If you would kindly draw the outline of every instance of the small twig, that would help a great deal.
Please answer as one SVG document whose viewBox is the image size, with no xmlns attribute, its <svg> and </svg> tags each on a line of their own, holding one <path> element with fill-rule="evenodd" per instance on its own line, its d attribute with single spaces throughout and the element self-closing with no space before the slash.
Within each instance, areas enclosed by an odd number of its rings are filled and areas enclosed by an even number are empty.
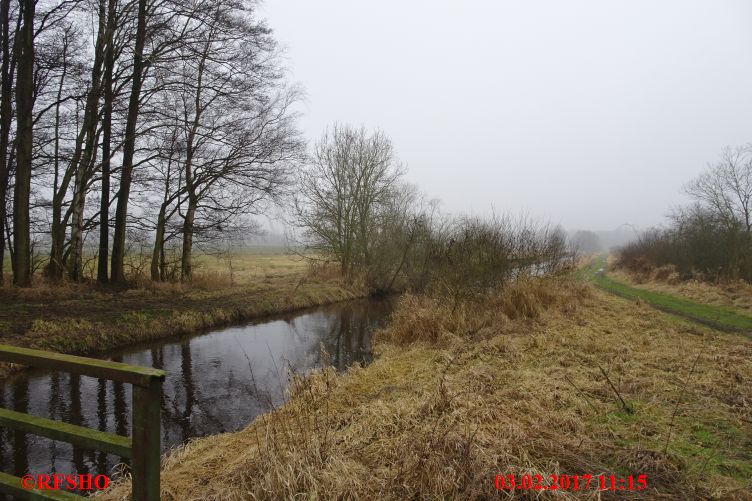
<svg viewBox="0 0 752 501">
<path fill-rule="evenodd" d="M 235 340 L 242 352 L 247 361 L 255 394 L 258 395 L 258 386 L 257 388 L 254 372 L 252 367 L 252 363 L 247 353 L 242 345 L 236 335 Z"/>
<path fill-rule="evenodd" d="M 707 454 L 705 459 L 700 469 L 700 475 L 703 475 L 707 466 L 712 458 L 716 455 L 718 448 L 718 443 L 716 443 L 712 450 Z"/>
<path fill-rule="evenodd" d="M 274 356 L 268 343 L 266 343 L 270 359 L 274 367 L 281 396 L 283 403 L 285 400 L 285 389 L 282 385 L 282 381 L 281 374 L 275 360 Z"/>
<path fill-rule="evenodd" d="M 605 371 L 601 365 L 596 362 L 596 364 L 612 389 L 618 398 L 621 403 L 623 410 L 629 414 L 633 413 L 633 409 L 626 403 L 615 386 L 614 385 Z"/>
<path fill-rule="evenodd" d="M 686 391 L 688 385 L 695 371 L 697 364 L 703 351 L 704 343 L 700 348 L 691 368 L 689 374 L 683 384 L 682 389 L 676 403 L 671 419 L 665 445 L 663 452 L 666 453 L 669 445 L 675 420 L 678 413 L 679 407 Z"/>
<path fill-rule="evenodd" d="M 594 411 L 594 412 L 598 413 L 597 409 L 592 402 L 582 390 L 576 386 L 576 385 L 569 377 L 565 375 L 564 378 L 568 383 L 574 387 L 577 392 L 581 395 Z"/>
</svg>

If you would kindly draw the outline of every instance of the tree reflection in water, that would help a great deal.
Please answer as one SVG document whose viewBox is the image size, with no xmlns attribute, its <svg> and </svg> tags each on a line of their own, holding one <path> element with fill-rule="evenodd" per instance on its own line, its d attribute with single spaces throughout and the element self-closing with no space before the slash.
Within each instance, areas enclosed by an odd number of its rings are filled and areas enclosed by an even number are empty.
<svg viewBox="0 0 752 501">
<path fill-rule="evenodd" d="M 283 403 L 290 370 L 300 374 L 327 363 L 342 371 L 356 362 L 367 364 L 370 360 L 370 338 L 372 331 L 385 323 L 393 305 L 392 298 L 343 303 L 263 320 L 250 325 L 229 328 L 196 336 L 153 343 L 111 355 L 112 360 L 164 369 L 168 374 L 162 392 L 162 449 L 167 450 L 192 438 L 241 429 L 257 415 Z M 129 385 L 87 377 L 42 371 L 28 371 L 9 378 L 0 385 L 0 406 L 18 411 L 129 436 L 131 389 Z M 86 473 L 116 475 L 117 465 L 126 463 L 123 459 L 99 452 L 82 450 L 61 442 L 0 428 L 0 470 L 20 476 L 26 473 Z"/>
</svg>

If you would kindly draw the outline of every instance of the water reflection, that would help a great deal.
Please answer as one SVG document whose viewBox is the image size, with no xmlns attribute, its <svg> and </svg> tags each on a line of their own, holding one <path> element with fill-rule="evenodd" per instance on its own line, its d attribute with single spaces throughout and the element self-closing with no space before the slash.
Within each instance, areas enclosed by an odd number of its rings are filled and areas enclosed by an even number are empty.
<svg viewBox="0 0 752 501">
<path fill-rule="evenodd" d="M 245 326 L 228 328 L 193 337 L 154 343 L 113 354 L 111 360 L 165 369 L 168 374 L 162 393 L 162 449 L 167 450 L 192 438 L 241 429 L 254 417 L 283 402 L 290 370 L 302 373 L 327 361 L 341 371 L 356 362 L 370 362 L 370 335 L 375 328 L 383 324 L 392 308 L 392 299 L 355 301 L 311 310 L 301 314 L 284 316 Z M 124 435 L 130 435 L 131 385 L 62 373 L 29 370 L 0 383 L 0 406 L 6 408 Z M 99 452 L 81 450 L 66 444 L 0 427 L 0 470 L 21 476 L 27 473 L 86 473 L 115 475 L 115 468 L 123 459 Z"/>
</svg>

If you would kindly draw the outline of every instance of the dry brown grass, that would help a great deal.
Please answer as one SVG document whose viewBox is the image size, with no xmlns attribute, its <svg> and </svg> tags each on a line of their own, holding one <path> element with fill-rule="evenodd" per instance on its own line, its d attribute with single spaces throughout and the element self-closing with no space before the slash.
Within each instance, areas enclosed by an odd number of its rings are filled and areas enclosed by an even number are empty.
<svg viewBox="0 0 752 501">
<path fill-rule="evenodd" d="M 478 334 L 482 336 L 495 332 L 498 326 L 515 319 L 536 319 L 547 309 L 557 305 L 568 311 L 573 311 L 580 300 L 591 293 L 590 288 L 583 284 L 553 279 L 544 281 L 532 279 L 528 279 L 520 282 L 498 294 L 475 301 L 467 301 L 456 304 L 449 298 L 445 298 L 407 294 L 402 297 L 400 307 L 395 311 L 389 328 L 375 333 L 375 340 L 401 345 L 422 341 L 434 343 L 443 341 L 443 345 L 454 340 Z"/>
<path fill-rule="evenodd" d="M 728 281 L 713 283 L 697 279 L 681 280 L 678 274 L 669 266 L 653 269 L 648 273 L 636 274 L 620 269 L 612 269 L 608 272 L 613 278 L 637 288 L 685 298 L 703 304 L 734 308 L 741 313 L 752 315 L 752 285 L 743 281 Z"/>
<path fill-rule="evenodd" d="M 496 492 L 493 483 L 495 474 L 634 474 L 647 474 L 649 491 L 618 492 L 619 499 L 752 499 L 752 341 L 698 327 L 576 283 L 554 282 L 526 283 L 479 304 L 448 311 L 443 301 L 407 295 L 401 302 L 390 326 L 378 334 L 377 359 L 367 368 L 356 367 L 339 377 L 329 370 L 295 381 L 289 404 L 259 418 L 243 431 L 194 441 L 166 458 L 162 475 L 163 499 L 473 499 L 494 497 L 616 499 L 612 492 Z M 127 499 L 127 483 L 104 495 L 104 499 Z"/>
</svg>

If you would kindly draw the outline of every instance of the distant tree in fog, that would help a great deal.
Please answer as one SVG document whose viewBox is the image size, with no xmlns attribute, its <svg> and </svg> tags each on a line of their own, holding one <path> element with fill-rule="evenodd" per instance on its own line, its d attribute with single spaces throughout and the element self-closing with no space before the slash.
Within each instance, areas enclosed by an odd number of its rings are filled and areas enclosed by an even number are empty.
<svg viewBox="0 0 752 501">
<path fill-rule="evenodd" d="M 591 231 L 583 230 L 575 231 L 570 240 L 570 246 L 573 251 L 583 254 L 588 255 L 602 250 L 602 246 L 599 238 L 597 234 Z"/>
</svg>

